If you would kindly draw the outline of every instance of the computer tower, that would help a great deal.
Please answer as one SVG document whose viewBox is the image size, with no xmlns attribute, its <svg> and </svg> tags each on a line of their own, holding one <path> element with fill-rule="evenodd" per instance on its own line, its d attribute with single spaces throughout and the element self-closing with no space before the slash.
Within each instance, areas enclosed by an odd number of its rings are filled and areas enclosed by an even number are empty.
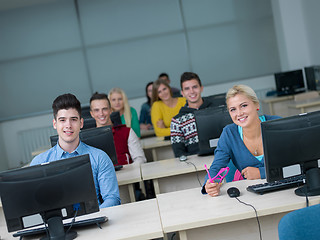
<svg viewBox="0 0 320 240">
<path fill-rule="evenodd" d="M 307 87 L 310 90 L 320 90 L 320 65 L 316 66 L 314 66 L 306 67 L 304 68 L 306 77 Z"/>
</svg>

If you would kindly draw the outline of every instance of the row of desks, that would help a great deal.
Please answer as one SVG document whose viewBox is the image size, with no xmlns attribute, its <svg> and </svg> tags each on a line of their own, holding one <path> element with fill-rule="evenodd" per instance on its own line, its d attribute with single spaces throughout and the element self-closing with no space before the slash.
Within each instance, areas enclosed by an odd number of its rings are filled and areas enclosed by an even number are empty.
<svg viewBox="0 0 320 240">
<path fill-rule="evenodd" d="M 256 208 L 259 218 L 263 239 L 278 239 L 278 233 L 277 228 L 279 220 L 288 212 L 305 207 L 306 201 L 304 197 L 295 196 L 293 189 L 270 193 L 263 195 L 259 195 L 246 191 L 246 186 L 266 181 L 264 180 L 244 180 L 236 182 L 224 183 L 221 189 L 221 195 L 217 197 L 211 197 L 200 193 L 200 187 L 168 193 L 158 194 L 156 199 L 142 201 L 103 209 L 97 213 L 80 217 L 78 219 L 101 216 L 107 216 L 109 219 L 108 223 L 102 224 L 102 230 L 94 226 L 78 229 L 78 239 L 151 239 L 163 237 L 167 233 L 178 232 L 181 240 L 192 239 L 238 239 L 242 240 L 259 239 L 259 233 L 254 211 L 251 207 L 241 204 L 234 198 L 229 198 L 225 191 L 230 187 L 234 186 L 239 188 L 241 193 L 239 199 L 244 202 L 252 205 Z M 0 233 L 1 239 L 14 239 L 11 234 L 7 233 L 5 225 L 2 211 L 0 211 Z M 309 197 L 310 205 L 320 204 L 320 196 Z"/>
<path fill-rule="evenodd" d="M 205 172 L 204 164 L 210 166 L 213 160 L 213 156 L 200 157 L 193 155 L 194 156 L 189 156 L 187 161 L 183 162 L 176 158 L 167 159 L 155 162 L 150 162 L 139 165 L 125 165 L 121 170 L 116 172 L 120 193 L 120 198 L 122 199 L 122 203 L 135 202 L 134 193 L 134 189 L 133 187 L 134 183 L 141 182 L 145 180 L 152 180 L 153 182 L 156 194 L 169 192 L 197 187 L 202 185 L 206 172 Z"/>
</svg>

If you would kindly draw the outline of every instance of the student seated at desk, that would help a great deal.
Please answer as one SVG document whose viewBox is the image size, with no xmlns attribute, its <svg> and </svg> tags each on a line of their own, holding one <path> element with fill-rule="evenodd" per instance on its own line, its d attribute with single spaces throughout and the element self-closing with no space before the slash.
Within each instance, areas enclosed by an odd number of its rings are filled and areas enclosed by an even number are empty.
<svg viewBox="0 0 320 240">
<path fill-rule="evenodd" d="M 153 82 L 148 82 L 145 89 L 146 92 L 147 102 L 143 103 L 141 107 L 139 121 L 141 130 L 148 130 L 153 129 L 152 123 L 151 120 L 151 104 L 152 92 Z"/>
<path fill-rule="evenodd" d="M 120 113 L 122 124 L 124 124 L 128 127 L 133 129 L 139 139 L 141 135 L 139 121 L 137 111 L 132 107 L 130 107 L 127 96 L 123 90 L 119 88 L 113 88 L 109 91 L 108 98 L 110 101 L 112 110 L 120 112 Z"/>
<path fill-rule="evenodd" d="M 186 72 L 181 75 L 180 83 L 182 96 L 186 98 L 187 102 L 180 110 L 178 114 L 172 118 L 170 127 L 171 131 L 171 140 L 172 148 L 176 157 L 191 155 L 199 153 L 199 142 L 197 128 L 195 120 L 194 111 L 199 109 L 203 109 L 211 106 L 212 102 L 208 101 L 206 98 L 202 98 L 201 95 L 203 88 L 201 81 L 198 75 L 192 72 Z"/>
<path fill-rule="evenodd" d="M 91 115 L 96 121 L 97 127 L 101 127 L 109 125 L 112 125 L 113 135 L 116 151 L 118 163 L 120 165 L 124 165 L 133 163 L 140 164 L 146 162 L 146 158 L 140 143 L 139 139 L 135 133 L 132 128 L 125 127 L 127 125 L 122 124 L 120 114 L 119 112 L 112 113 L 111 105 L 107 95 L 106 94 L 95 92 L 90 99 L 90 110 Z M 114 123 L 112 122 L 111 115 L 113 114 Z"/>
<path fill-rule="evenodd" d="M 259 101 L 253 89 L 245 85 L 235 85 L 227 92 L 226 99 L 227 107 L 233 123 L 225 127 L 219 139 L 217 147 L 214 154 L 214 160 L 209 170 L 211 177 L 216 176 L 220 169 L 226 167 L 231 160 L 244 178 L 247 179 L 256 179 L 265 178 L 265 171 L 263 149 L 261 130 L 261 122 L 279 118 L 278 116 L 273 116 L 263 115 L 259 117 L 258 111 L 260 106 Z M 221 185 L 216 183 L 211 183 L 206 174 L 204 186 L 203 184 L 202 191 L 203 194 L 207 193 L 211 196 L 215 196 L 219 195 Z"/>
<path fill-rule="evenodd" d="M 186 99 L 182 97 L 174 98 L 172 95 L 171 87 L 169 85 L 164 79 L 159 79 L 154 82 L 153 87 L 152 99 L 151 116 L 152 123 L 155 131 L 156 136 L 163 137 L 170 136 L 170 126 L 172 117 L 178 114 L 180 110 L 186 103 Z"/>
<path fill-rule="evenodd" d="M 87 145 L 80 141 L 79 134 L 80 130 L 83 126 L 83 118 L 81 118 L 81 105 L 77 98 L 71 94 L 65 94 L 57 97 L 52 104 L 54 118 L 53 121 L 53 127 L 57 130 L 58 136 L 58 143 L 53 147 L 47 151 L 36 156 L 32 161 L 30 165 L 35 165 L 86 154 L 89 154 L 90 158 L 96 191 L 100 207 L 101 208 L 119 205 L 120 201 L 119 191 L 117 179 L 112 161 L 104 151 Z"/>
</svg>

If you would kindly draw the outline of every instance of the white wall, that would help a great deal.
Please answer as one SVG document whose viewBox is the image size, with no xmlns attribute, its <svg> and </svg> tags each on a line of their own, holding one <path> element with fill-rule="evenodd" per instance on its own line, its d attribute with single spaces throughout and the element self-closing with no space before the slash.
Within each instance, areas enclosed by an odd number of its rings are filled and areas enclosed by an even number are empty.
<svg viewBox="0 0 320 240">
<path fill-rule="evenodd" d="M 273 0 L 272 5 L 274 13 L 274 19 L 277 32 L 277 39 L 280 52 L 281 66 L 282 70 L 301 68 L 307 65 L 320 64 L 319 44 L 320 40 L 320 30 L 317 26 L 318 18 L 317 10 L 320 9 L 320 1 L 312 0 L 305 1 L 301 0 Z M 44 114 L 46 115 L 0 123 L 0 134 L 3 134 L 0 138 L 1 161 L 0 168 L 4 169 L 7 165 L 2 163 L 8 162 L 9 167 L 17 166 L 21 157 L 17 143 L 17 133 L 22 130 L 46 126 L 51 126 L 52 118 L 52 114 Z M 242 80 L 235 83 L 247 84 L 257 90 L 274 88 L 274 80 L 272 75 L 262 77 Z M 204 96 L 219 93 L 225 92 L 236 82 L 228 82 L 228 83 L 206 86 L 203 94 Z M 131 105 L 139 111 L 141 105 L 146 98 L 130 99 Z M 307 14 L 310 9 L 312 13 Z"/>
</svg>

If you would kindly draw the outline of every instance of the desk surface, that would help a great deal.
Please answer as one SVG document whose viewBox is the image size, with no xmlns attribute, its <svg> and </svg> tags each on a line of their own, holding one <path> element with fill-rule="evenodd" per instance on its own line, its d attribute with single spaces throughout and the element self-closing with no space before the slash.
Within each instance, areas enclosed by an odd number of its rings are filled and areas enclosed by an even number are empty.
<svg viewBox="0 0 320 240">
<path fill-rule="evenodd" d="M 156 198 L 151 200 L 148 200 L 102 209 L 97 213 L 84 216 L 78 217 L 79 220 L 91 217 L 107 216 L 109 221 L 101 225 L 102 229 L 97 228 L 97 226 L 89 226 L 85 228 L 77 228 L 78 237 L 76 239 L 118 239 L 150 239 L 163 237 L 160 218 Z M 2 210 L 0 208 L 0 233 L 1 239 L 17 239 L 12 236 L 12 234 L 7 232 Z M 32 239 L 31 237 L 26 239 Z"/>
<path fill-rule="evenodd" d="M 238 187 L 241 193 L 239 199 L 244 202 L 252 204 L 257 210 L 259 216 L 264 216 L 282 212 L 286 212 L 301 208 L 306 206 L 306 202 L 305 197 L 299 197 L 294 194 L 294 188 L 286 190 L 260 195 L 246 191 L 247 185 L 252 185 L 266 180 L 244 180 L 242 181 L 227 183 L 222 186 L 220 196 L 216 197 L 211 197 L 208 195 L 202 195 L 199 188 L 190 189 L 186 190 L 162 194 L 157 195 L 158 202 L 163 229 L 165 233 L 184 230 L 191 229 L 229 222 L 246 219 L 255 218 L 255 214 L 252 208 L 240 203 L 234 198 L 230 198 L 226 192 L 229 187 L 234 186 Z M 320 196 L 315 197 L 308 197 L 311 205 L 320 203 Z"/>
<path fill-rule="evenodd" d="M 143 149 L 148 149 L 162 147 L 169 146 L 171 145 L 171 141 L 169 140 L 164 140 L 164 137 L 158 137 L 154 136 L 154 137 L 145 138 L 140 140 L 141 141 L 141 145 Z"/>
<path fill-rule="evenodd" d="M 312 98 L 314 99 L 310 99 L 299 101 L 297 101 L 293 103 L 288 105 L 288 107 L 293 108 L 302 108 L 315 106 L 320 105 L 320 98 Z"/>
<path fill-rule="evenodd" d="M 272 103 L 284 101 L 288 100 L 292 100 L 294 99 L 294 95 L 289 95 L 285 96 L 279 96 L 269 97 L 261 100 L 262 102 L 267 103 Z"/>
<path fill-rule="evenodd" d="M 193 172 L 195 172 L 195 169 L 193 165 L 187 163 L 189 162 L 193 163 L 196 167 L 198 171 L 205 170 L 204 163 L 209 167 L 213 160 L 213 155 L 202 157 L 196 155 L 188 156 L 188 160 L 184 162 L 176 158 L 154 162 L 149 162 L 141 165 L 141 174 L 143 180 L 147 180 L 166 177 L 171 176 Z"/>
<path fill-rule="evenodd" d="M 116 174 L 119 186 L 129 184 L 138 182 L 142 181 L 141 174 L 140 165 L 138 164 L 129 164 L 127 165 L 123 165 L 123 168 L 118 171 L 116 171 Z"/>
</svg>

